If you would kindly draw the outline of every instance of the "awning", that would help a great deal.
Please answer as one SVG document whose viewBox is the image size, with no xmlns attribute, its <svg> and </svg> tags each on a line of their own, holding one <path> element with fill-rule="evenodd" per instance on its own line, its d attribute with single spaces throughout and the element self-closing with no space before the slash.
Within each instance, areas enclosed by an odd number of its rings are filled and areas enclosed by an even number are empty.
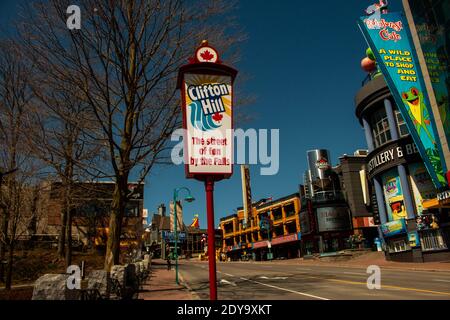
<svg viewBox="0 0 450 320">
<path fill-rule="evenodd" d="M 355 229 L 369 227 L 376 227 L 375 223 L 374 222 L 374 218 L 372 217 L 354 217 L 353 220 L 353 226 Z"/>
<path fill-rule="evenodd" d="M 423 205 L 422 203 L 424 209 L 433 209 L 446 208 L 450 208 L 450 199 L 439 200 L 438 198 L 436 198 L 432 199 L 423 201 Z"/>
</svg>

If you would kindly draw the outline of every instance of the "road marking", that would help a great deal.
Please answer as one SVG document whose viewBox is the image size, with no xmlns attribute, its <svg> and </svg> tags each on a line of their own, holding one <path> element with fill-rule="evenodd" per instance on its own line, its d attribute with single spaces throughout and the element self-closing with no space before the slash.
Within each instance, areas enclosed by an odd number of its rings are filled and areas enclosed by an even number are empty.
<svg viewBox="0 0 450 320">
<path fill-rule="evenodd" d="M 228 273 L 220 272 L 222 271 L 217 271 L 217 273 L 223 274 L 230 277 L 234 277 L 234 275 Z"/>
<path fill-rule="evenodd" d="M 266 276 L 262 276 L 258 278 L 263 279 L 278 280 L 284 280 L 288 278 L 289 277 L 278 277 L 280 276 L 270 278 Z"/>
<path fill-rule="evenodd" d="M 221 279 L 220 282 L 221 283 L 230 285 L 234 286 L 238 286 L 235 284 L 237 283 L 231 282 L 225 279 Z"/>
<path fill-rule="evenodd" d="M 369 275 L 367 273 L 363 273 L 349 272 L 343 272 L 343 274 L 354 275 L 363 275 L 365 276 Z"/>
<path fill-rule="evenodd" d="M 402 287 L 390 285 L 382 285 L 382 289 L 384 288 L 400 290 L 405 291 L 412 291 L 424 293 L 428 293 L 432 294 L 450 296 L 450 292 L 443 292 L 430 290 L 411 288 Z M 361 282 L 349 281 L 345 280 L 331 279 L 316 277 L 308 277 L 311 278 L 326 280 L 334 282 L 344 283 L 348 284 L 361 285 L 367 286 L 367 282 Z"/>
<path fill-rule="evenodd" d="M 275 286 L 263 283 L 258 281 L 252 280 L 245 278 L 241 277 L 240 279 L 246 281 L 252 282 L 258 284 L 272 288 L 279 289 L 277 290 L 285 291 L 296 294 L 313 298 L 321 300 L 329 300 L 329 299 L 322 297 L 317 296 L 304 293 L 301 292 Z"/>
<path fill-rule="evenodd" d="M 441 282 L 445 282 L 450 283 L 450 280 L 437 279 L 433 279 L 433 281 Z"/>
</svg>

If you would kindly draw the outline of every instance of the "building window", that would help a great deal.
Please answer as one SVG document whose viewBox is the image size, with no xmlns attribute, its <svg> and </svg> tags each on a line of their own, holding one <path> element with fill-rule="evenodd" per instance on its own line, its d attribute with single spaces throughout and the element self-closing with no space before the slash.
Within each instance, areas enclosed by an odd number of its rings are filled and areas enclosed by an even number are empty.
<svg viewBox="0 0 450 320">
<path fill-rule="evenodd" d="M 388 243 L 388 249 L 390 253 L 404 252 L 405 251 L 411 250 L 410 246 L 409 245 L 406 240 L 407 239 L 401 239 L 397 240 L 390 240 Z"/>
<path fill-rule="evenodd" d="M 227 234 L 233 233 L 233 223 L 231 222 L 224 225 L 224 233 Z"/>
<path fill-rule="evenodd" d="M 282 218 L 282 212 L 281 208 L 275 208 L 277 209 L 273 209 L 272 212 L 273 217 L 274 221 L 281 220 Z"/>
<path fill-rule="evenodd" d="M 285 211 L 286 217 L 290 217 L 295 215 L 295 207 L 293 203 L 291 203 L 289 204 L 284 207 Z"/>
<path fill-rule="evenodd" d="M 371 118 L 371 125 L 372 131 L 375 147 L 379 147 L 391 141 L 392 139 L 388 121 L 386 113 L 384 108 L 381 109 L 374 113 Z"/>
<path fill-rule="evenodd" d="M 399 111 L 397 110 L 395 110 L 396 120 L 400 137 L 403 137 L 409 135 L 409 131 L 407 127 L 406 123 L 403 117 Z"/>
<path fill-rule="evenodd" d="M 276 237 L 281 236 L 285 235 L 284 234 L 283 225 L 277 225 L 279 226 L 274 226 L 273 230 L 275 234 Z"/>
<path fill-rule="evenodd" d="M 295 222 L 293 223 L 288 223 L 286 226 L 288 235 L 289 234 L 295 234 L 297 231 L 296 224 Z"/>
<path fill-rule="evenodd" d="M 424 251 L 446 250 L 447 246 L 441 230 L 439 229 L 433 229 L 431 230 L 425 230 L 421 231 L 421 237 L 420 237 L 422 249 Z"/>
</svg>

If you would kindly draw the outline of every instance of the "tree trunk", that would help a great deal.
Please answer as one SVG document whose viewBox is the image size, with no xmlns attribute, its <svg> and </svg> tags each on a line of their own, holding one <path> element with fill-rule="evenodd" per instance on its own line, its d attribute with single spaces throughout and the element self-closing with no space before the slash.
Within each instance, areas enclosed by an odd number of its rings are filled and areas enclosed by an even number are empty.
<svg viewBox="0 0 450 320">
<path fill-rule="evenodd" d="M 0 282 L 5 282 L 4 275 L 5 277 L 5 264 L 2 263 L 5 261 L 6 251 L 6 243 L 8 240 L 8 222 L 9 222 L 7 210 L 3 208 L 3 213 L 1 221 L 1 231 L 3 235 L 3 241 L 0 241 Z"/>
<path fill-rule="evenodd" d="M 64 258 L 65 250 L 66 234 L 67 216 L 67 207 L 65 203 L 64 202 L 61 212 L 61 226 L 59 234 L 58 245 L 58 255 L 59 257 Z M 65 195 L 64 198 L 65 200 Z"/>
<path fill-rule="evenodd" d="M 67 218 L 66 237 L 66 244 L 67 242 L 65 253 L 65 260 L 66 270 L 72 263 L 72 215 L 70 210 L 68 210 L 67 213 Z"/>
<path fill-rule="evenodd" d="M 6 273 L 5 288 L 6 290 L 10 290 L 12 285 L 13 257 L 14 249 L 14 242 L 10 242 L 9 249 L 8 259 L 7 264 Z"/>
<path fill-rule="evenodd" d="M 66 158 L 65 176 L 64 197 L 64 205 L 63 212 L 65 212 L 65 224 L 61 224 L 65 226 L 66 253 L 65 251 L 65 263 L 66 267 L 71 266 L 72 256 L 72 200 L 72 193 L 73 171 L 73 161 L 70 156 Z M 73 154 L 72 144 L 70 143 L 67 150 L 69 155 Z M 64 241 L 63 246 L 64 248 Z M 64 251 L 63 254 L 64 257 Z"/>
<path fill-rule="evenodd" d="M 122 220 L 124 215 L 126 190 L 124 193 L 123 185 L 127 191 L 127 183 L 119 182 L 115 186 L 112 203 L 111 210 L 109 225 L 109 233 L 108 235 L 104 269 L 107 271 L 111 271 L 112 266 L 120 263 L 120 239 L 122 224 Z"/>
</svg>

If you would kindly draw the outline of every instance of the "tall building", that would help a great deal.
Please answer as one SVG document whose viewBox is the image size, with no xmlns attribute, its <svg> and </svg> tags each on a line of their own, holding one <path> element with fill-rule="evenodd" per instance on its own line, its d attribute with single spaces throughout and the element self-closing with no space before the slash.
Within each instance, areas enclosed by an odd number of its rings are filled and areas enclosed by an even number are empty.
<svg viewBox="0 0 450 320">
<path fill-rule="evenodd" d="M 367 248 L 372 246 L 378 234 L 376 226 L 380 224 L 378 211 L 372 202 L 372 190 L 367 183 L 366 176 L 366 168 L 367 150 L 356 150 L 353 155 L 344 155 L 339 158 L 339 164 L 333 169 L 338 174 L 342 191 L 351 213 L 353 227 L 355 235 L 359 235 L 365 240 Z"/>
<path fill-rule="evenodd" d="M 348 240 L 353 231 L 350 209 L 345 199 L 337 172 L 332 167 L 329 151 L 324 149 L 316 149 L 307 152 L 308 173 L 304 182 L 305 186 L 308 186 L 307 200 L 305 200 L 305 209 L 301 214 L 305 222 L 301 222 L 303 226 L 308 232 L 303 235 L 303 240 L 304 250 L 307 254 L 318 252 L 333 252 L 348 248 L 349 245 Z"/>
</svg>

